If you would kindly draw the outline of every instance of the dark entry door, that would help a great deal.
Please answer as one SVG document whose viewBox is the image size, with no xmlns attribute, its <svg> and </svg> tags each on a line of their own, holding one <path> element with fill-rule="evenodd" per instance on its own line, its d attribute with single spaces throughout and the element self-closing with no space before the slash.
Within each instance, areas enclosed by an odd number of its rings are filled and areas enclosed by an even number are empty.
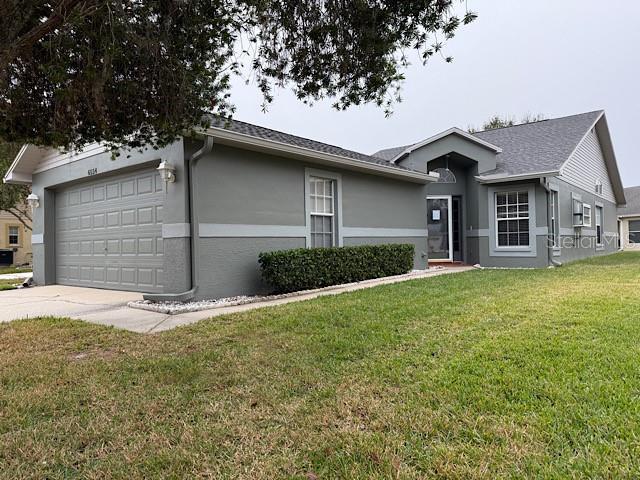
<svg viewBox="0 0 640 480">
<path fill-rule="evenodd" d="M 452 261 L 452 256 L 451 213 L 451 196 L 434 196 L 427 198 L 428 256 L 429 260 L 438 261 Z"/>
</svg>

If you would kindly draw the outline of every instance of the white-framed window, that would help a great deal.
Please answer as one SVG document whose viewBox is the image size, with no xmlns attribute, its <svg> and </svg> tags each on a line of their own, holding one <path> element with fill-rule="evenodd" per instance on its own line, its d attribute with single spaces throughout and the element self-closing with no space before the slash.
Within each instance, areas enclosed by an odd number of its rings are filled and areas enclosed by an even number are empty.
<svg viewBox="0 0 640 480">
<path fill-rule="evenodd" d="M 497 247 L 527 247 L 530 245 L 529 222 L 529 200 L 527 191 L 519 191 L 515 192 L 499 192 L 495 194 L 496 215 Z"/>
<path fill-rule="evenodd" d="M 8 244 L 11 246 L 15 246 L 19 245 L 19 227 L 17 226 L 9 226 L 8 229 Z"/>
<path fill-rule="evenodd" d="M 550 195 L 551 222 L 551 237 L 552 245 L 556 248 L 560 246 L 559 229 L 559 192 L 555 190 L 551 190 Z"/>
<path fill-rule="evenodd" d="M 628 240 L 630 244 L 640 244 L 640 220 L 635 220 L 633 221 L 629 221 L 628 224 L 629 231 L 628 234 Z"/>
<path fill-rule="evenodd" d="M 335 180 L 331 179 L 314 176 L 309 176 L 310 208 L 311 248 L 326 247 L 331 247 L 336 245 L 335 211 L 336 199 L 336 184 Z"/>
<path fill-rule="evenodd" d="M 596 205 L 595 210 L 595 217 L 596 239 L 596 246 L 603 246 L 603 207 Z"/>
<path fill-rule="evenodd" d="M 591 205 L 587 204 L 583 204 L 583 226 L 588 226 L 589 228 L 592 224 L 592 209 Z"/>
</svg>

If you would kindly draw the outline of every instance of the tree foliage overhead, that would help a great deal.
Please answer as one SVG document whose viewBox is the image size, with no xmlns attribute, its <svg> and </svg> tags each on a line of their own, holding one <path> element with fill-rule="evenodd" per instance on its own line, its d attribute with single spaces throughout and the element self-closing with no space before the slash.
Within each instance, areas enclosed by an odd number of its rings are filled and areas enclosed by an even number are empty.
<svg viewBox="0 0 640 480">
<path fill-rule="evenodd" d="M 164 145 L 179 134 L 201 124 L 204 112 L 227 116 L 234 112 L 229 93 L 231 76 L 250 71 L 267 104 L 271 101 L 274 87 L 291 87 L 299 99 L 306 102 L 331 97 L 335 108 L 342 109 L 365 102 L 373 102 L 388 109 L 395 100 L 407 62 L 404 52 L 418 49 L 423 61 L 442 52 L 443 42 L 451 38 L 461 24 L 471 22 L 476 16 L 466 10 L 457 15 L 455 6 L 461 0 L 295 0 L 1 0 L 0 5 L 0 140 L 67 147 L 103 140 L 113 146 Z"/>
<path fill-rule="evenodd" d="M 541 121 L 546 119 L 545 114 L 537 114 L 533 115 L 528 113 L 523 116 L 519 122 L 512 116 L 508 116 L 502 117 L 498 115 L 493 115 L 489 120 L 485 121 L 480 129 L 472 127 L 467 128 L 471 134 L 480 131 L 493 130 L 495 129 L 525 124 Z"/>
</svg>

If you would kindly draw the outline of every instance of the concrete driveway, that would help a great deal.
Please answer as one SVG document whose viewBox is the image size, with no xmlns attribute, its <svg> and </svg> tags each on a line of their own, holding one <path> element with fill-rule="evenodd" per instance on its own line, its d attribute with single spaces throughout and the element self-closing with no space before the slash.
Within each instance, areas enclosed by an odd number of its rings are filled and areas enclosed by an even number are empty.
<svg viewBox="0 0 640 480">
<path fill-rule="evenodd" d="M 212 316 L 255 308 L 255 305 L 246 305 L 219 309 L 215 312 L 203 311 L 177 315 L 172 315 L 126 307 L 128 302 L 142 299 L 142 293 L 56 285 L 50 285 L 14 290 L 0 291 L 0 323 L 16 320 L 48 316 L 73 318 L 97 324 L 114 327 L 140 333 L 154 333 L 197 322 Z"/>
<path fill-rule="evenodd" d="M 142 299 L 142 294 L 135 292 L 117 291 L 57 285 L 30 288 L 4 291 L 0 292 L 0 322 L 45 316 L 67 317 L 88 320 L 96 323 L 113 324 L 113 318 L 119 318 L 123 324 L 117 326 L 138 331 L 147 331 L 165 318 L 155 314 L 146 323 L 143 315 L 139 315 L 139 311 L 134 312 L 125 305 L 130 301 Z M 100 322 L 104 318 L 112 321 Z"/>
</svg>

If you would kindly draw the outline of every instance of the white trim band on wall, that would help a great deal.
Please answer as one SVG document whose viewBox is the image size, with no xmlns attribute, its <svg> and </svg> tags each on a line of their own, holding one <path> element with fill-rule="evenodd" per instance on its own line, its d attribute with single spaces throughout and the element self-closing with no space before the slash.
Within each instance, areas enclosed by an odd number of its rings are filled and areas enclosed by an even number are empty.
<svg viewBox="0 0 640 480">
<path fill-rule="evenodd" d="M 191 236 L 190 229 L 190 223 L 173 223 L 169 224 L 162 224 L 162 238 L 185 238 Z"/>
<path fill-rule="evenodd" d="M 44 242 L 43 234 L 32 234 L 31 241 L 32 244 L 43 244 Z"/>
<path fill-rule="evenodd" d="M 199 229 L 200 233 L 200 237 L 221 238 L 239 238 L 243 237 L 252 238 L 306 238 L 307 226 L 270 225 L 224 224 L 201 223 Z M 427 229 L 392 228 L 342 227 L 342 237 L 354 238 L 358 237 L 363 238 L 367 237 L 371 238 L 394 237 L 426 237 L 428 233 Z"/>
<path fill-rule="evenodd" d="M 377 237 L 425 237 L 429 234 L 427 229 L 399 228 L 383 228 L 351 227 L 343 227 L 342 231 L 345 238 L 364 237 L 376 238 Z"/>
<path fill-rule="evenodd" d="M 247 237 L 254 238 L 268 237 L 273 238 L 306 238 L 307 226 L 270 225 L 228 224 L 201 223 L 199 226 L 200 237 L 225 238 Z"/>
</svg>

